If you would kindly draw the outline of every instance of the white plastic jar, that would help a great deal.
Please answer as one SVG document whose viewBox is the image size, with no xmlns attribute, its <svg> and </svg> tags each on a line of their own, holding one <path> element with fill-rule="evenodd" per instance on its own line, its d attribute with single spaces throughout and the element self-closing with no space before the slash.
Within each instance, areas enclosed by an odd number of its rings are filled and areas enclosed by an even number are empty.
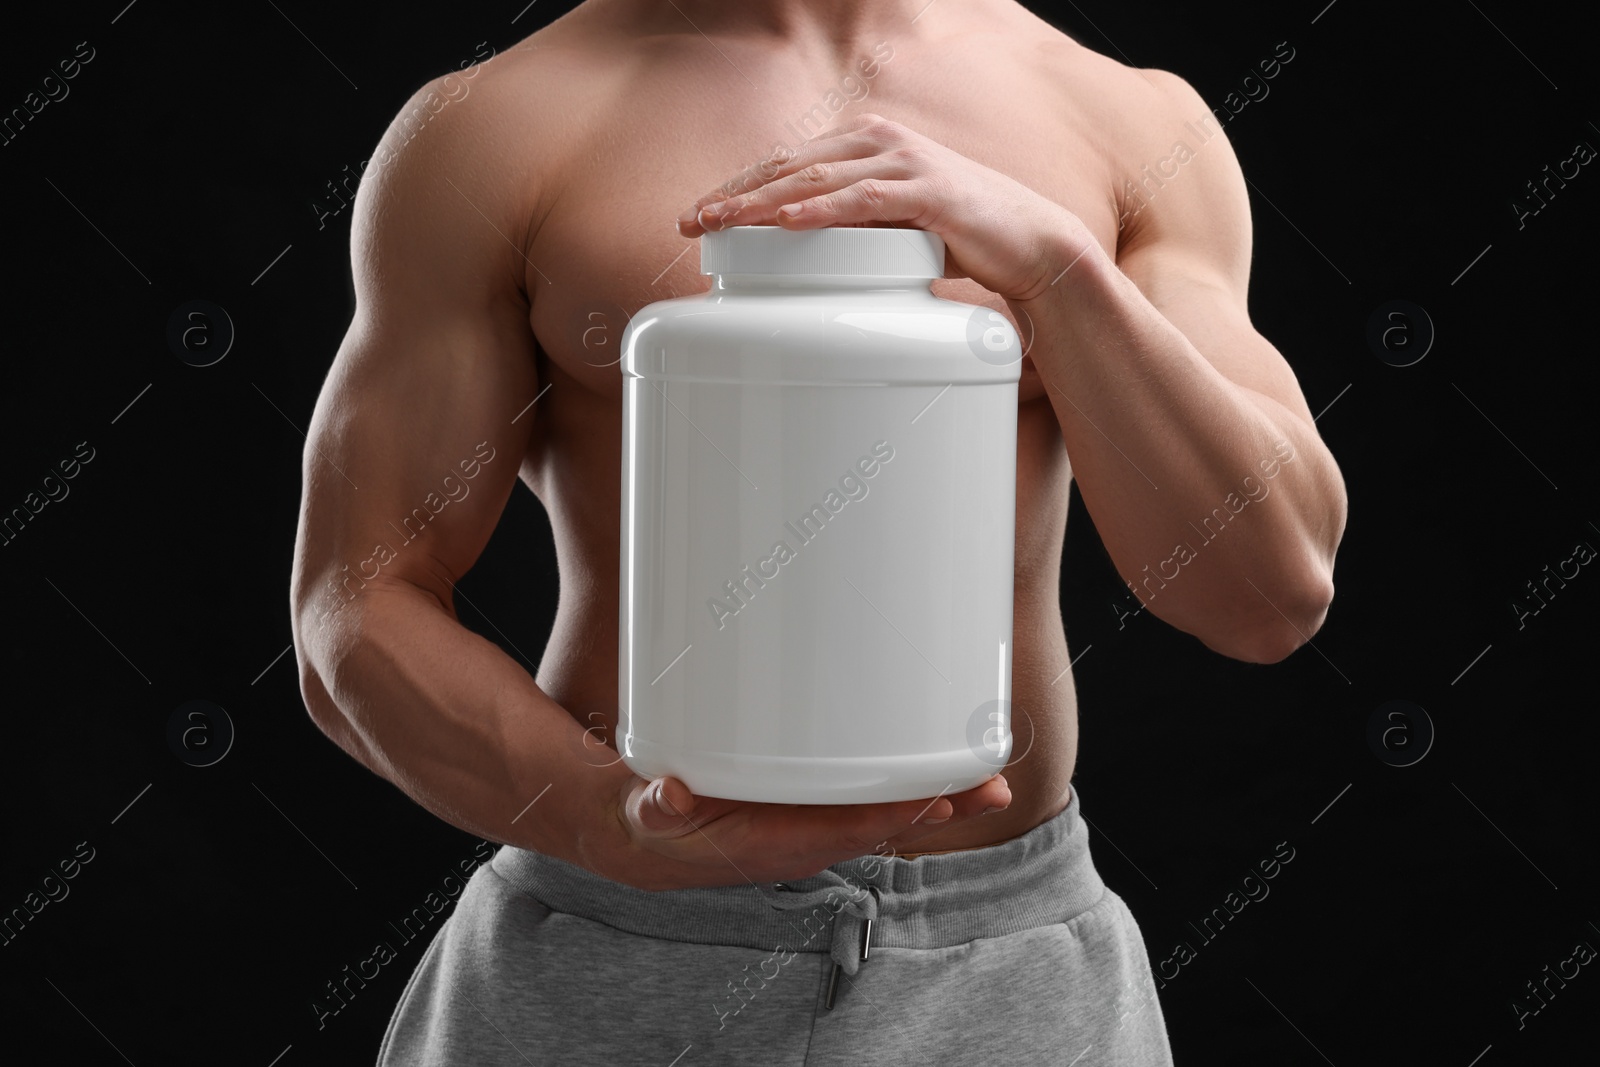
<svg viewBox="0 0 1600 1067">
<path fill-rule="evenodd" d="M 1009 320 L 990 309 L 934 297 L 929 282 L 944 275 L 944 242 L 928 231 L 865 226 L 803 231 L 745 225 L 701 237 L 701 272 L 714 276 L 709 293 L 651 303 L 632 317 L 622 339 L 624 385 L 618 743 L 626 764 L 642 776 L 676 775 L 698 795 L 780 803 L 869 803 L 932 797 L 974 787 L 1002 769 L 1009 755 L 1017 391 L 1022 350 Z"/>
</svg>

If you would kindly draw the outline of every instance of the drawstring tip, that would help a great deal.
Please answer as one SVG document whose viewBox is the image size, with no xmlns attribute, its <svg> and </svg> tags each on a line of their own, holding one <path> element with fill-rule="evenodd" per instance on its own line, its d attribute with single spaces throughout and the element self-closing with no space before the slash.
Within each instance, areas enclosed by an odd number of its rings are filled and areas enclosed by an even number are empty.
<svg viewBox="0 0 1600 1067">
<path fill-rule="evenodd" d="M 865 963 L 869 958 L 874 923 L 875 919 L 867 915 L 864 919 L 860 934 L 859 947 L 859 960 Z M 834 1005 L 841 965 L 835 961 L 830 977 L 825 1004 L 826 1009 L 831 1011 Z M 880 895 L 876 886 L 869 887 L 875 902 L 879 899 Z"/>
</svg>

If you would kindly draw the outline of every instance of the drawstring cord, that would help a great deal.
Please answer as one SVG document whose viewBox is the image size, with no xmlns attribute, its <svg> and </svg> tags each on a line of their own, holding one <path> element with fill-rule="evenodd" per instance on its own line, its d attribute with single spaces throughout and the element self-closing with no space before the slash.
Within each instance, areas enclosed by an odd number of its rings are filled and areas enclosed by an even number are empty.
<svg viewBox="0 0 1600 1067">
<path fill-rule="evenodd" d="M 770 905 L 776 910 L 785 911 L 813 908 L 824 903 L 836 909 L 830 951 L 833 964 L 826 995 L 825 1008 L 833 1010 L 840 972 L 853 976 L 858 972 L 860 964 L 869 958 L 872 930 L 878 914 L 879 890 L 874 886 L 867 886 L 865 892 L 832 870 L 825 870 L 818 876 L 831 879 L 831 884 L 805 893 L 786 892 L 784 902 Z M 782 882 L 774 884 L 776 889 L 788 891 L 789 887 Z"/>
</svg>

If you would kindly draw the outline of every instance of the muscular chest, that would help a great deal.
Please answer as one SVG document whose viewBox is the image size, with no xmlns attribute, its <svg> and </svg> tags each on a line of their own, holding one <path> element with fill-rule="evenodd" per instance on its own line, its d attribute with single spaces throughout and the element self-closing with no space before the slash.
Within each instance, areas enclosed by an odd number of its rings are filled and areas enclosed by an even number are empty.
<svg viewBox="0 0 1600 1067">
<path fill-rule="evenodd" d="M 928 57 L 862 55 L 863 62 L 878 61 L 874 78 L 821 73 L 783 79 L 784 89 L 731 99 L 680 87 L 667 94 L 639 86 L 606 115 L 607 128 L 582 136 L 552 177 L 529 253 L 530 320 L 550 377 L 566 379 L 601 398 L 620 402 L 619 343 L 628 318 L 653 301 L 706 291 L 710 278 L 700 274 L 697 242 L 678 236 L 674 220 L 695 198 L 727 181 L 781 145 L 796 147 L 807 137 L 868 110 L 886 115 L 1066 206 L 1091 226 L 1108 249 L 1115 248 L 1116 222 L 1107 165 L 1093 148 L 1086 124 L 1065 103 L 1021 116 L 1012 109 L 1015 99 L 1052 100 L 1062 94 L 1058 87 L 981 79 L 958 88 L 930 75 Z M 936 295 L 994 308 L 1010 317 L 1003 300 L 968 279 L 935 281 Z M 1025 403 L 1044 392 L 1030 361 L 1025 361 L 1020 400 Z M 1029 323 L 1016 324 L 1026 344 L 1031 336 Z"/>
</svg>

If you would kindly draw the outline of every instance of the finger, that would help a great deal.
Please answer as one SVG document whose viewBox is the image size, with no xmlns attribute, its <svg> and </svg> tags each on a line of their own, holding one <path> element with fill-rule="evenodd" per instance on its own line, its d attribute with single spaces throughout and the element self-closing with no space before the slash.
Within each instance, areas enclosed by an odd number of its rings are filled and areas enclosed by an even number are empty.
<svg viewBox="0 0 1600 1067">
<path fill-rule="evenodd" d="M 745 169 L 713 190 L 697 198 L 676 220 L 681 236 L 694 238 L 706 231 L 699 221 L 700 214 L 708 206 L 722 203 L 761 188 L 767 183 L 788 173 L 784 168 L 790 166 L 798 158 L 797 150 L 779 145 L 771 155 Z"/>
<path fill-rule="evenodd" d="M 695 796 L 681 780 L 671 776 L 648 780 L 636 776 L 628 786 L 623 805 L 625 815 L 632 829 L 643 838 L 674 838 L 694 833 L 698 826 L 725 813 L 735 802 Z"/>
<path fill-rule="evenodd" d="M 1002 810 L 1011 804 L 1013 797 L 1007 780 L 1003 774 L 998 774 L 980 785 L 949 797 L 955 809 L 955 817 L 974 817 L 997 810 Z"/>
<path fill-rule="evenodd" d="M 628 786 L 622 807 L 630 828 L 644 837 L 679 837 L 694 830 L 690 817 L 694 812 L 694 793 L 674 777 L 659 777 L 653 780 L 635 776 Z"/>
<path fill-rule="evenodd" d="M 929 183 L 920 179 L 898 180 L 867 177 L 844 188 L 779 206 L 773 218 L 780 226 L 795 230 L 876 222 L 893 224 L 902 223 L 912 228 L 931 229 L 930 223 L 939 212 L 940 205 Z"/>
<path fill-rule="evenodd" d="M 707 230 L 698 220 L 701 213 L 707 206 L 732 200 L 744 194 L 751 193 L 818 163 L 830 163 L 868 158 L 905 144 L 914 136 L 910 131 L 875 114 L 869 113 L 857 117 L 853 122 L 831 129 L 812 138 L 797 148 L 780 145 L 766 158 L 747 168 L 730 181 L 700 197 L 677 219 L 680 235 L 695 238 Z"/>
<path fill-rule="evenodd" d="M 908 157 L 905 150 L 916 148 L 927 149 L 933 143 L 905 127 L 872 113 L 867 113 L 848 124 L 833 128 L 812 138 L 795 148 L 782 147 L 767 159 L 756 165 L 765 185 L 795 174 L 814 164 L 872 158 L 878 156 Z"/>
<path fill-rule="evenodd" d="M 789 175 L 803 166 L 826 161 L 820 153 L 812 149 L 803 149 L 805 163 L 797 162 L 802 158 L 794 149 L 781 148 L 766 159 L 753 165 L 715 189 L 701 196 L 677 218 L 679 235 L 690 238 L 699 236 L 709 229 L 702 220 L 703 213 L 709 208 L 730 203 L 758 192 L 770 183 Z"/>
<path fill-rule="evenodd" d="M 976 787 L 956 794 L 882 804 L 800 805 L 742 802 L 695 796 L 682 781 L 669 776 L 651 782 L 636 776 L 628 786 L 622 807 L 632 835 L 642 844 L 696 868 L 721 868 L 730 863 L 744 877 L 765 880 L 805 877 L 841 861 L 872 853 L 886 843 L 900 849 L 951 825 L 1009 805 L 1012 796 L 1003 776 L 997 775 Z"/>
<path fill-rule="evenodd" d="M 814 162 L 759 189 L 733 197 L 723 202 L 704 205 L 696 221 L 703 231 L 714 231 L 737 225 L 772 225 L 780 206 L 843 190 L 867 179 L 904 180 L 917 176 L 908 161 L 899 155 L 879 155 L 867 158 Z"/>
<path fill-rule="evenodd" d="M 1011 799 L 1003 778 L 996 777 L 978 787 L 953 796 L 944 795 L 908 801 L 866 805 L 834 805 L 797 808 L 793 814 L 775 818 L 768 832 L 785 840 L 794 856 L 809 856 L 816 869 L 869 853 L 885 842 L 910 840 L 940 831 L 955 821 L 976 818 L 989 807 L 1005 807 Z"/>
<path fill-rule="evenodd" d="M 1003 776 L 996 776 L 978 787 L 949 797 L 954 809 L 952 816 L 945 822 L 933 824 L 926 820 L 908 827 L 886 840 L 891 847 L 902 848 L 932 836 L 960 822 L 973 820 L 1008 807 L 1012 801 L 1012 794 Z"/>
</svg>

